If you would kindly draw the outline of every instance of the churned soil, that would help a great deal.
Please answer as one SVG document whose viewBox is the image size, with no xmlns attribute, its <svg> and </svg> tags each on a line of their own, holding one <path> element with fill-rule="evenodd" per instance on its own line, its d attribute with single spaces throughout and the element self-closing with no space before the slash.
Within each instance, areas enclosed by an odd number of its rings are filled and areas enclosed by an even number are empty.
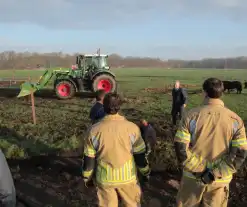
<svg viewBox="0 0 247 207">
<path fill-rule="evenodd" d="M 1 149 L 10 157 L 23 157 L 27 154 L 31 158 L 22 160 L 12 159 L 8 160 L 15 182 L 17 193 L 19 207 L 67 207 L 96 206 L 97 200 L 95 188 L 94 186 L 85 187 L 82 181 L 80 173 L 82 160 L 81 159 L 82 152 L 72 151 L 62 154 L 50 155 L 50 153 L 60 151 L 60 149 L 65 149 L 78 148 L 77 138 L 82 138 L 84 133 L 89 125 L 88 114 L 92 99 L 82 98 L 76 98 L 72 100 L 62 101 L 58 101 L 55 97 L 53 92 L 47 89 L 37 94 L 35 101 L 38 123 L 35 127 L 29 123 L 32 121 L 31 116 L 30 100 L 20 99 L 16 99 L 16 95 L 20 92 L 13 89 L 0 89 L 0 133 Z M 154 172 L 153 172 L 149 183 L 142 187 L 143 194 L 142 205 L 144 207 L 174 206 L 179 183 L 180 176 L 176 168 L 176 159 L 173 146 L 173 139 L 175 131 L 171 128 L 170 121 L 170 114 L 166 114 L 161 110 L 167 105 L 149 105 L 159 96 L 150 97 L 129 97 L 124 99 L 125 106 L 122 110 L 129 120 L 137 121 L 144 117 L 150 117 L 156 130 L 158 139 L 157 147 L 150 159 L 150 163 Z M 242 174 L 246 174 L 240 177 L 236 177 L 231 183 L 229 203 L 230 207 L 239 207 L 247 205 L 247 184 L 246 173 Z M 148 89 L 144 89 L 151 94 L 158 93 L 163 93 L 163 91 Z M 243 168 L 244 173 L 247 172 L 247 165 L 245 164 Z M 49 155 L 40 156 L 40 154 L 48 153 Z M 155 114 L 155 116 L 147 116 L 150 114 Z M 148 107 L 141 108 L 147 104 Z"/>
<path fill-rule="evenodd" d="M 39 156 L 26 160 L 8 160 L 10 166 L 13 174 L 17 191 L 18 205 L 20 207 L 24 206 L 29 207 L 39 207 L 50 206 L 54 207 L 81 206 L 88 206 L 92 207 L 96 205 L 97 200 L 94 186 L 85 187 L 81 179 L 80 172 L 81 160 L 77 157 L 72 157 L 68 158 L 55 156 Z M 143 207 L 154 206 L 174 206 L 176 194 L 179 186 L 179 173 L 175 172 L 164 172 L 153 172 L 149 183 L 143 186 Z M 234 179 L 231 184 L 231 189 L 229 203 L 229 207 L 246 206 L 247 202 L 247 180 L 243 179 Z"/>
</svg>

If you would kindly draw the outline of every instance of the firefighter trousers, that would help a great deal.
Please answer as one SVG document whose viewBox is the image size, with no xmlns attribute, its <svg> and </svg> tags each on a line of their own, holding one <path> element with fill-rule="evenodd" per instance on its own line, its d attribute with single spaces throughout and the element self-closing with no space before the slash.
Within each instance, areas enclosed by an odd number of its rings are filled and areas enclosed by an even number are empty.
<svg viewBox="0 0 247 207">
<path fill-rule="evenodd" d="M 183 175 L 180 185 L 179 191 L 177 197 L 177 207 L 227 207 L 229 192 L 229 184 L 219 183 L 214 183 L 209 185 L 205 185 L 200 181 L 190 178 L 184 177 Z"/>
<path fill-rule="evenodd" d="M 124 184 L 120 187 L 102 187 L 98 186 L 97 189 L 98 202 L 99 202 L 98 206 L 101 207 L 118 207 L 119 202 L 118 199 L 119 198 L 123 204 L 124 207 L 137 207 L 141 206 L 140 201 L 141 203 L 141 190 L 140 186 L 136 183 L 132 183 L 130 184 Z"/>
</svg>

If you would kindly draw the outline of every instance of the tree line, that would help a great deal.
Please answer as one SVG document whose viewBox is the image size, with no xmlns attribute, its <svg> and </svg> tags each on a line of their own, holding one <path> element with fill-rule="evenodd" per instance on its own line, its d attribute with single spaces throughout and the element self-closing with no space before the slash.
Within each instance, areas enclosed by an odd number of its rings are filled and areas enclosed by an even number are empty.
<svg viewBox="0 0 247 207">
<path fill-rule="evenodd" d="M 123 57 L 117 54 L 110 54 L 109 57 L 109 65 L 114 68 L 119 67 L 125 68 L 136 67 L 164 68 L 207 68 L 224 69 L 228 68 L 235 69 L 247 69 L 247 57 L 218 58 L 216 59 L 212 58 L 197 60 L 177 60 L 173 59 L 166 60 L 162 60 L 158 58 L 138 57 Z M 61 52 L 45 53 L 37 53 L 23 52 L 23 53 L 12 51 L 6 51 L 0 53 L 0 70 L 7 69 L 30 69 L 41 68 L 64 67 L 71 67 L 72 64 L 75 64 L 76 56 L 77 54 L 66 54 Z"/>
</svg>

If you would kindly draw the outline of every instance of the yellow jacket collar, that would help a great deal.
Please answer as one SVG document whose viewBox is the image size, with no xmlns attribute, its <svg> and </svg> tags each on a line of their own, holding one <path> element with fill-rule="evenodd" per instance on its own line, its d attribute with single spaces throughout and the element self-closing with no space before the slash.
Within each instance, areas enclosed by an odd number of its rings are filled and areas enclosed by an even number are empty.
<svg viewBox="0 0 247 207">
<path fill-rule="evenodd" d="M 113 114 L 115 115 L 107 115 L 102 119 L 105 120 L 124 120 L 125 118 L 125 117 L 118 114 Z"/>
<path fill-rule="evenodd" d="M 205 105 L 219 105 L 224 106 L 224 102 L 220 99 L 206 98 L 204 102 Z"/>
</svg>

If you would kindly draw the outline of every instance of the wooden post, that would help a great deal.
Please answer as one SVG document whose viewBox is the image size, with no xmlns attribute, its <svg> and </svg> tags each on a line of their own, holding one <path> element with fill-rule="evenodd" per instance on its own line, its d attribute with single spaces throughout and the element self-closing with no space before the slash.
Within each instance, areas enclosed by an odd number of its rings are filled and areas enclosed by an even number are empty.
<svg viewBox="0 0 247 207">
<path fill-rule="evenodd" d="M 33 121 L 34 125 L 36 125 L 36 113 L 35 108 L 34 97 L 34 93 L 32 92 L 30 96 L 31 96 L 32 109 L 32 113 Z"/>
<path fill-rule="evenodd" d="M 26 77 L 25 77 L 22 79 L 26 81 L 23 81 L 23 83 L 28 82 L 30 82 L 30 76 Z M 27 102 L 31 101 L 31 93 L 29 97 L 29 95 L 24 97 L 24 98 Z"/>
<path fill-rule="evenodd" d="M 13 82 L 14 84 L 15 76 L 15 71 L 13 69 L 12 75 L 12 79 L 10 81 L 10 85 L 11 87 Z"/>
</svg>

